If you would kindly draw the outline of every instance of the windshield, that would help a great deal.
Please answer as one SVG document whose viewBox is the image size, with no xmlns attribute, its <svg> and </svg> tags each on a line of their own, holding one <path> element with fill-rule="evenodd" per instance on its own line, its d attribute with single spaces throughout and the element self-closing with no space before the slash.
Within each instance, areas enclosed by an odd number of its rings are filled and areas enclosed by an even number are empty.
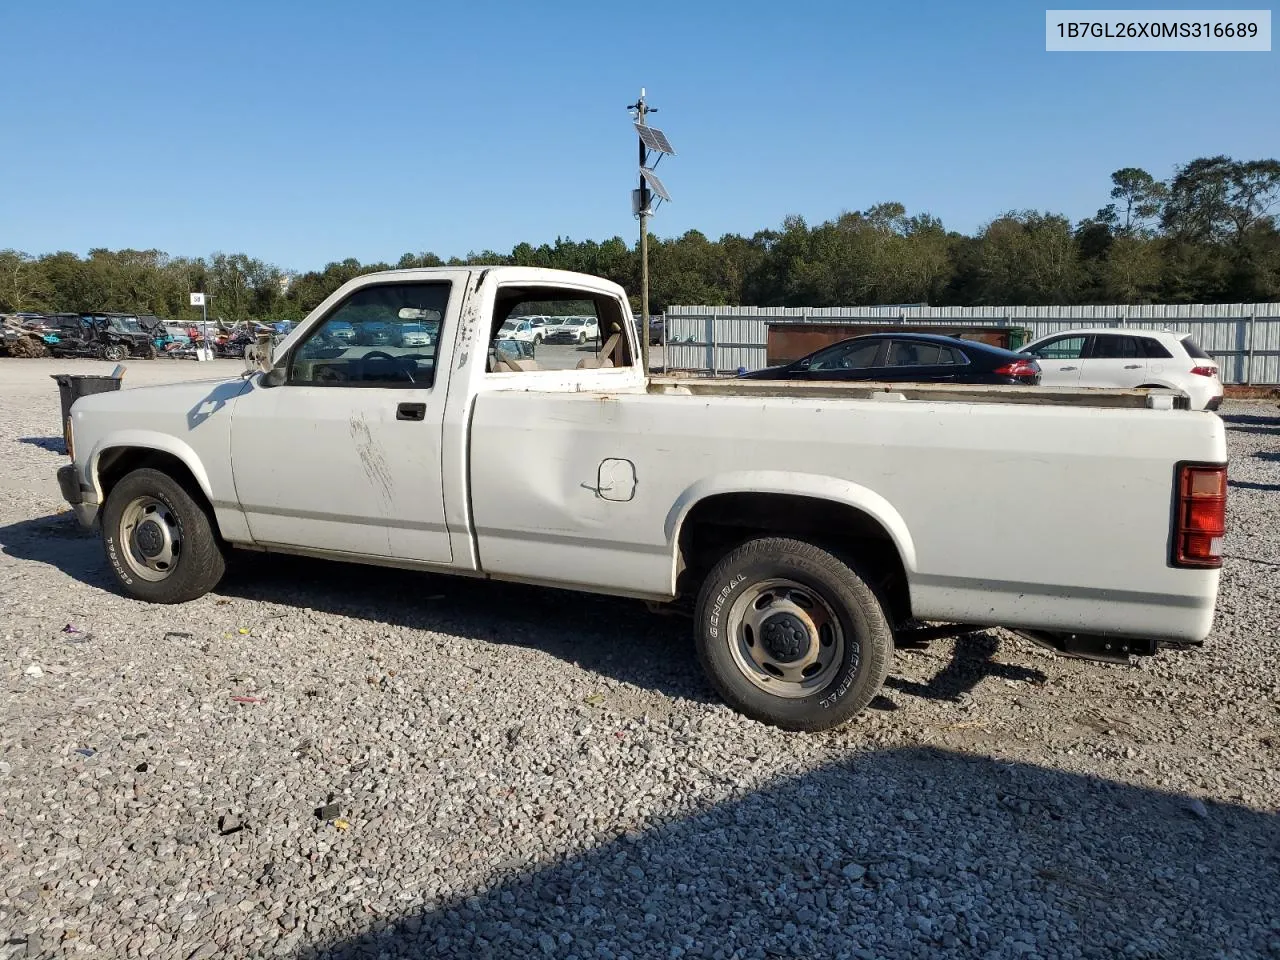
<svg viewBox="0 0 1280 960">
<path fill-rule="evenodd" d="M 516 323 L 513 321 L 508 321 L 503 323 L 502 327 L 500 328 L 500 332 L 510 332 L 516 330 Z"/>
<path fill-rule="evenodd" d="M 571 318 L 564 322 L 570 325 L 584 325 L 586 321 L 582 318 Z"/>
</svg>

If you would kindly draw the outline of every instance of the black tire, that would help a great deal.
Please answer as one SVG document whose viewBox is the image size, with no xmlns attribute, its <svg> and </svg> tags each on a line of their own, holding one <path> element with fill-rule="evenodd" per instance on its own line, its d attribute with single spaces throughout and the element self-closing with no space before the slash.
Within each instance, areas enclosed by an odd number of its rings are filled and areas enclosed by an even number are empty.
<svg viewBox="0 0 1280 960">
<path fill-rule="evenodd" d="M 167 473 L 152 468 L 140 468 L 129 473 L 116 484 L 107 499 L 102 515 L 102 536 L 108 561 L 123 590 L 131 596 L 148 602 L 169 604 L 186 602 L 204 595 L 216 586 L 225 572 L 225 559 L 210 516 L 191 492 Z M 121 523 L 125 510 L 139 498 L 151 498 L 165 506 L 176 520 L 181 548 L 171 569 L 159 580 L 149 580 L 137 575 L 120 551 L 130 548 L 122 542 Z"/>
<path fill-rule="evenodd" d="M 128 347 L 124 344 L 120 343 L 111 343 L 105 345 L 102 349 L 102 354 L 103 358 L 109 361 L 118 362 L 128 359 L 129 353 Z"/>
<path fill-rule="evenodd" d="M 881 688 L 893 657 L 893 633 L 880 599 L 853 565 L 810 543 L 784 538 L 766 538 L 749 541 L 726 555 L 707 576 L 700 593 L 695 616 L 695 641 L 700 662 L 714 687 L 727 704 L 752 719 L 788 730 L 815 731 L 837 728 L 865 708 Z M 789 697 L 768 693 L 749 677 L 734 653 L 740 642 L 730 621 L 738 602 L 770 581 L 788 580 L 814 593 L 826 603 L 843 633 L 830 667 L 830 680 L 807 695 Z"/>
</svg>

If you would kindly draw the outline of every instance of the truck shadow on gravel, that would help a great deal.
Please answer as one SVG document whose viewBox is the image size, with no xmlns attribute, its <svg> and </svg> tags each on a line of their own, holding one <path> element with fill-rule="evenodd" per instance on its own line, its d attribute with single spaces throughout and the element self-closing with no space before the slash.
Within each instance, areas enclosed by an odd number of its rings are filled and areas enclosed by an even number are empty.
<svg viewBox="0 0 1280 960">
<path fill-rule="evenodd" d="M 49 452 L 65 456 L 67 452 L 65 441 L 62 437 L 48 436 L 50 437 L 18 437 L 18 442 L 34 446 Z"/>
<path fill-rule="evenodd" d="M 1280 434 L 1280 417 L 1273 417 L 1254 415 L 1234 414 L 1221 416 L 1227 430 L 1245 433 L 1267 434 L 1271 435 Z"/>
<path fill-rule="evenodd" d="M 219 595 L 310 609 L 320 612 L 538 650 L 624 683 L 699 702 L 715 702 L 715 696 L 703 679 L 690 639 L 690 620 L 652 614 L 639 601 L 560 590 L 297 557 L 237 552 L 227 575 L 216 591 Z"/>
<path fill-rule="evenodd" d="M 422 957 L 871 957 L 966 956 L 1200 957 L 1273 955 L 1280 946 L 1280 818 L 1241 807 L 1210 803 L 1091 777 L 956 753 L 913 748 L 858 755 L 687 816 L 615 838 L 552 865 L 496 868 L 486 889 L 437 899 L 421 894 L 422 909 L 371 922 L 364 913 L 347 915 L 359 931 L 338 942 L 299 945 L 302 960 Z M 416 875 L 429 877 L 430 851 Z"/>
<path fill-rule="evenodd" d="M 217 595 L 318 611 L 324 613 L 536 649 L 596 673 L 668 696 L 704 703 L 720 702 L 705 680 L 693 648 L 689 618 L 650 613 L 639 601 L 552 589 L 289 556 L 235 551 Z M 0 552 L 21 559 L 48 564 L 86 585 L 121 594 L 106 565 L 98 534 L 80 529 L 70 514 L 57 514 L 0 527 Z M 977 632 L 957 639 L 953 656 L 936 676 L 924 683 L 890 675 L 885 688 L 926 699 L 955 701 L 990 676 L 1039 683 L 1046 678 L 1038 671 L 997 662 L 998 636 Z M 894 706 L 882 696 L 873 706 Z"/>
<path fill-rule="evenodd" d="M 1228 479 L 1228 486 L 1232 488 L 1271 492 L 1280 492 L 1280 483 L 1265 483 L 1257 482 L 1232 480 Z"/>
<path fill-rule="evenodd" d="M 12 557 L 50 565 L 76 580 L 94 587 L 116 592 L 116 583 L 106 566 L 100 540 L 96 533 L 82 530 L 69 512 L 13 523 L 0 528 L 0 552 Z"/>
<path fill-rule="evenodd" d="M 958 701 L 989 677 L 1041 685 L 1048 679 L 1044 673 L 1035 669 L 999 662 L 994 659 L 1001 646 L 1001 639 L 993 632 L 979 632 L 960 636 L 956 640 L 953 656 L 939 672 L 925 683 L 890 675 L 884 683 L 887 689 L 928 699 L 950 702 Z"/>
</svg>

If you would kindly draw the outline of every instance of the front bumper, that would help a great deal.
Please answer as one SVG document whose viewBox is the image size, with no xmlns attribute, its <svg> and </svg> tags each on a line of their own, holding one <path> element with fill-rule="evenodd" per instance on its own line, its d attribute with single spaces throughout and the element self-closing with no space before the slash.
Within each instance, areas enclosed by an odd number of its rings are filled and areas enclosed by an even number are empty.
<svg viewBox="0 0 1280 960">
<path fill-rule="evenodd" d="M 80 524 L 88 529 L 95 525 L 100 505 L 93 499 L 94 493 L 92 489 L 87 490 L 82 487 L 74 464 L 67 464 L 58 469 L 57 478 L 63 499 L 70 505 Z"/>
</svg>

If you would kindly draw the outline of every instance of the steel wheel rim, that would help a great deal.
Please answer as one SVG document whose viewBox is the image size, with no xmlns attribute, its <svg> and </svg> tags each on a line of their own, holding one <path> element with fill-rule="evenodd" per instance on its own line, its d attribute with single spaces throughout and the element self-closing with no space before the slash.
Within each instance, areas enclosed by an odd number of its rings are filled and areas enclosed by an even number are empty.
<svg viewBox="0 0 1280 960">
<path fill-rule="evenodd" d="M 119 540 L 124 558 L 132 573 L 142 579 L 152 582 L 162 581 L 172 574 L 179 562 L 182 548 L 181 526 L 172 510 L 160 500 L 149 496 L 142 496 L 131 501 L 122 512 L 119 527 Z"/>
<path fill-rule="evenodd" d="M 105 353 L 108 360 L 117 362 L 125 358 L 127 352 L 123 346 L 118 344 L 114 344 L 107 347 Z"/>
<path fill-rule="evenodd" d="M 754 686 L 772 695 L 792 699 L 811 696 L 826 687 L 838 672 L 843 661 L 846 641 L 843 630 L 831 604 L 815 589 L 793 580 L 778 578 L 751 585 L 733 604 L 727 618 L 727 637 L 735 665 Z"/>
</svg>

